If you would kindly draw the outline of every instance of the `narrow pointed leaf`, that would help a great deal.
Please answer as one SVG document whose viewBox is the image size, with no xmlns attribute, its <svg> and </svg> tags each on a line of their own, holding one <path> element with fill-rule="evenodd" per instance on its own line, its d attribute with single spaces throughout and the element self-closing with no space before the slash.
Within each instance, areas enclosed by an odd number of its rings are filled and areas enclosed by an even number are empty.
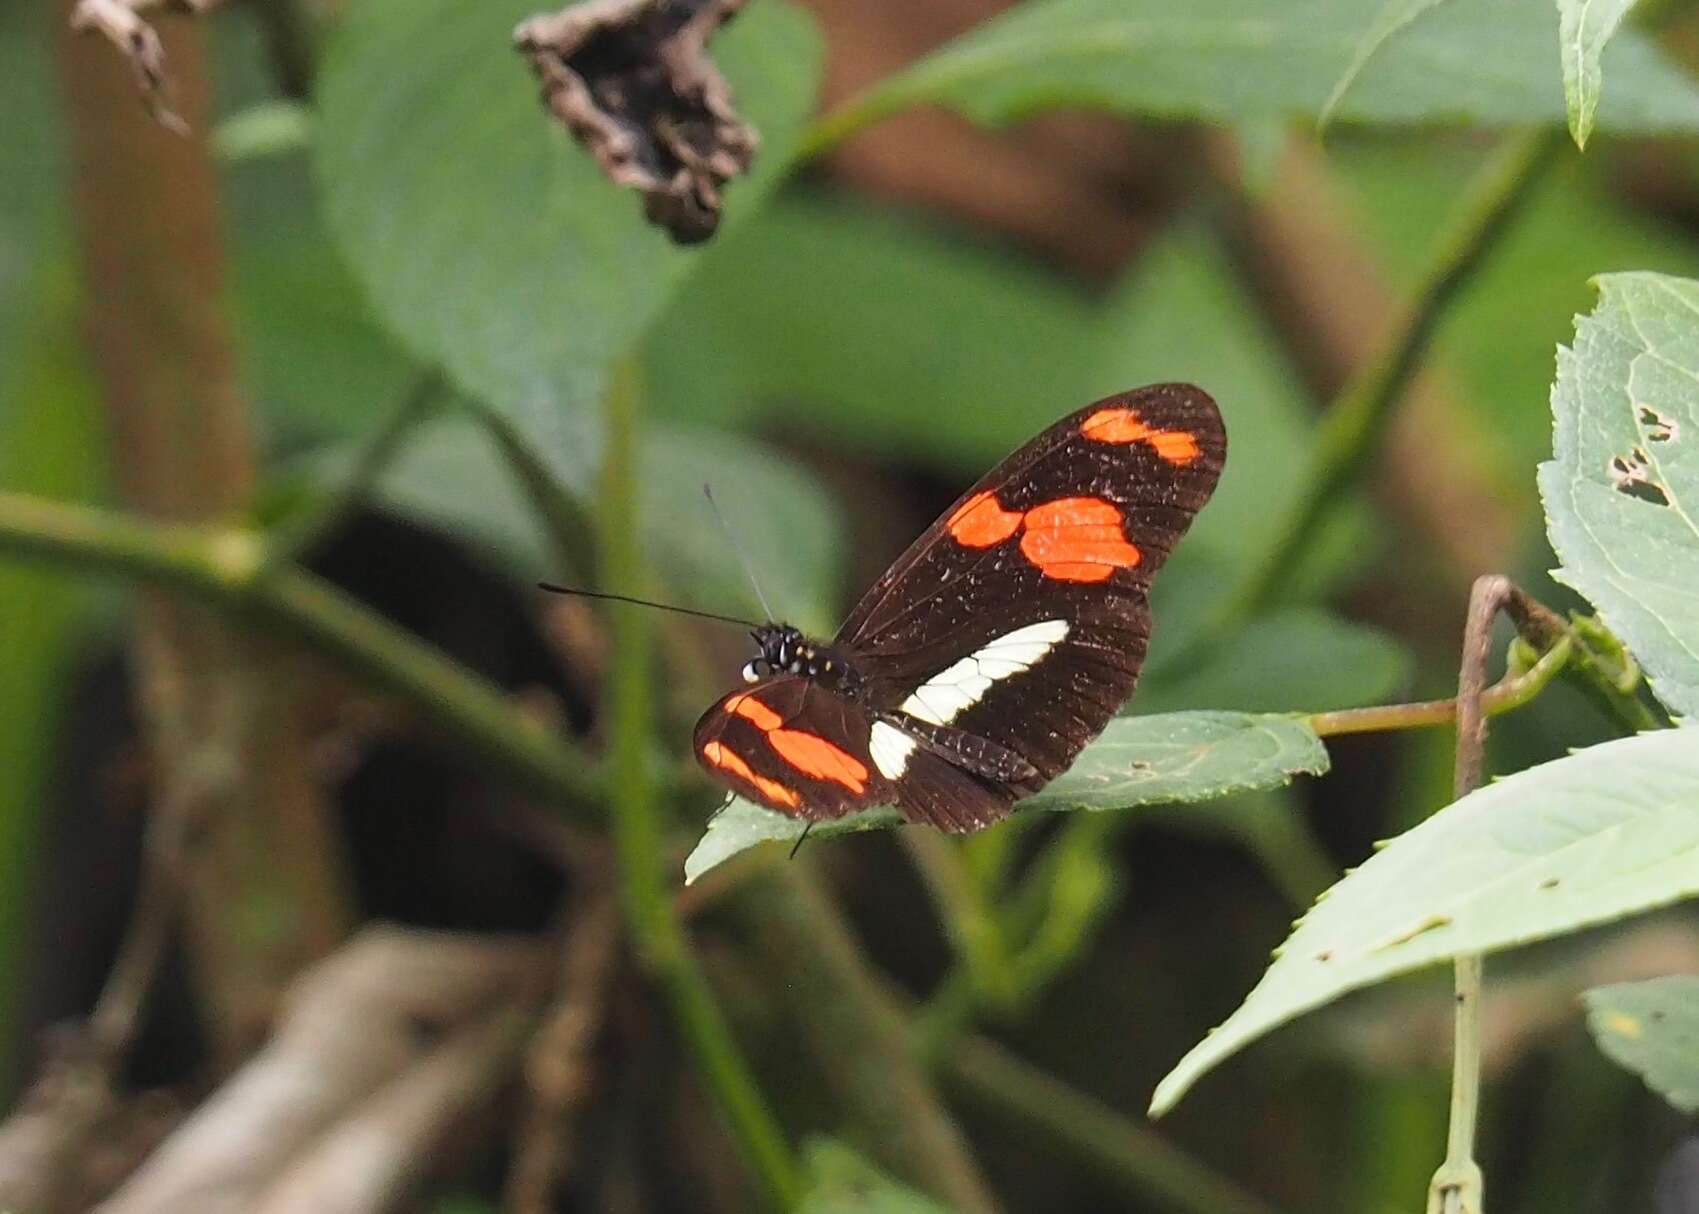
<svg viewBox="0 0 1699 1214">
<path fill-rule="evenodd" d="M 1578 148 L 1583 148 L 1593 128 L 1602 88 L 1601 54 L 1635 0 L 1557 0 L 1560 21 L 1559 44 L 1569 129 Z"/>
</svg>

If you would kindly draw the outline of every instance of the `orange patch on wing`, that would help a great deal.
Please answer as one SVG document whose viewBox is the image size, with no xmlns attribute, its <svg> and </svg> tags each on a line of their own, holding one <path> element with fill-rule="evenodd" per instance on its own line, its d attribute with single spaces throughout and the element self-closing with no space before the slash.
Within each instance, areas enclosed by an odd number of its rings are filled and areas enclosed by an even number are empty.
<svg viewBox="0 0 1699 1214">
<path fill-rule="evenodd" d="M 982 491 L 964 502 L 948 519 L 946 527 L 953 539 L 967 547 L 976 548 L 990 547 L 1007 539 L 1019 529 L 1023 516 L 1020 511 L 1005 511 L 992 492 Z"/>
<path fill-rule="evenodd" d="M 1048 578 L 1076 582 L 1100 582 L 1108 580 L 1117 568 L 1134 568 L 1142 561 L 1142 552 L 1124 537 L 1121 510 L 1106 500 L 1080 497 L 1058 499 L 1035 508 L 1025 515 L 1026 530 L 1020 545 L 1022 553 Z"/>
<path fill-rule="evenodd" d="M 702 750 L 703 757 L 712 765 L 748 782 L 771 801 L 793 808 L 800 804 L 800 798 L 795 791 L 754 771 L 742 757 L 716 740 L 706 743 Z"/>
<path fill-rule="evenodd" d="M 1135 410 L 1124 408 L 1105 408 L 1091 415 L 1080 427 L 1081 434 L 1094 441 L 1119 444 L 1145 441 L 1162 460 L 1177 465 L 1186 465 L 1197 459 L 1201 452 L 1195 434 L 1182 430 L 1170 431 L 1153 428 L 1146 424 Z"/>
<path fill-rule="evenodd" d="M 770 732 L 783 724 L 783 718 L 769 707 L 746 693 L 741 693 L 726 702 L 725 708 L 729 712 L 749 720 L 764 732 Z"/>
<path fill-rule="evenodd" d="M 800 731 L 779 729 L 768 733 L 768 739 L 780 756 L 802 773 L 816 779 L 838 783 L 859 795 L 866 790 L 868 769 L 852 755 L 821 736 Z"/>
</svg>

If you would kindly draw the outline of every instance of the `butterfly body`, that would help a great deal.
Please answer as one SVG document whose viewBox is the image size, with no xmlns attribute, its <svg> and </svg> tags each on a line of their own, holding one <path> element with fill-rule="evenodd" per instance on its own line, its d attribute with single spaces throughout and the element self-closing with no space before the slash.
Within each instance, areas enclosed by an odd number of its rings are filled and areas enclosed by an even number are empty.
<svg viewBox="0 0 1699 1214">
<path fill-rule="evenodd" d="M 1053 423 L 968 490 L 868 591 L 831 642 L 816 641 L 783 624 L 756 629 L 757 657 L 744 669 L 746 687 L 722 698 L 700 719 L 694 739 L 698 759 L 710 774 L 740 794 L 795 817 L 822 821 L 879 804 L 894 804 L 909 818 L 960 833 L 991 824 L 1066 768 L 1132 694 L 1149 637 L 1148 583 L 1213 490 L 1226 452 L 1225 431 L 1213 400 L 1191 385 L 1168 383 L 1107 398 Z"/>
</svg>

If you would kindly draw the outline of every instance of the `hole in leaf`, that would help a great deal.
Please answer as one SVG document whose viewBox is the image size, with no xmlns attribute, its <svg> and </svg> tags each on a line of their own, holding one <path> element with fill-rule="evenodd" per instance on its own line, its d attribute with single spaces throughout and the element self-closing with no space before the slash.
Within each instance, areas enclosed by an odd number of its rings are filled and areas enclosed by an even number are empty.
<svg viewBox="0 0 1699 1214">
<path fill-rule="evenodd" d="M 1655 505 L 1669 506 L 1669 498 L 1663 487 L 1651 479 L 1648 470 L 1651 459 L 1643 448 L 1635 447 L 1628 457 L 1614 455 L 1609 464 L 1609 474 L 1614 487 L 1620 492 Z"/>
<path fill-rule="evenodd" d="M 1649 406 L 1641 404 L 1638 408 L 1638 418 L 1640 423 L 1646 430 L 1648 441 L 1661 443 L 1671 441 L 1676 435 L 1677 427 L 1675 423 L 1665 417 Z"/>
<path fill-rule="evenodd" d="M 1660 506 L 1668 507 L 1669 503 L 1668 496 L 1659 485 L 1643 479 L 1635 479 L 1619 485 L 1618 489 L 1629 496 Z"/>
</svg>

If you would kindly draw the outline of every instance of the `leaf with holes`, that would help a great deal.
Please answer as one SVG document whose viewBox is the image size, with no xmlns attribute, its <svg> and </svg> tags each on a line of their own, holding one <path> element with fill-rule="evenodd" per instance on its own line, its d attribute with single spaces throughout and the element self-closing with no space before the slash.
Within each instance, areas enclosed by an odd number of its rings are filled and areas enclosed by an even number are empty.
<svg viewBox="0 0 1699 1214">
<path fill-rule="evenodd" d="M 1558 352 L 1558 377 L 1551 398 L 1555 422 L 1554 459 L 1540 466 L 1539 481 L 1552 546 L 1563 566 L 1553 575 L 1591 599 L 1612 631 L 1624 640 L 1647 673 L 1654 691 L 1673 712 L 1689 718 L 1699 712 L 1699 282 L 1647 272 L 1600 277 L 1600 301 L 1592 314 L 1577 318 L 1574 345 Z"/>
<path fill-rule="evenodd" d="M 1699 750 L 1685 730 L 1666 730 L 1608 742 L 1524 771 L 1471 793 L 1394 840 L 1327 892 L 1281 947 L 1260 982 L 1232 1016 L 1191 1051 L 1159 1085 L 1152 1102 L 1152 1114 L 1166 1111 L 1203 1075 L 1241 1048 L 1287 1021 L 1345 993 L 1462 954 L 1493 952 L 1636 914 L 1699 894 Z"/>
<path fill-rule="evenodd" d="M 1284 785 L 1296 774 L 1322 775 L 1328 768 L 1328 756 L 1317 735 L 1301 720 L 1292 716 L 1218 712 L 1190 712 L 1114 719 L 1100 737 L 1083 751 L 1072 767 L 1019 807 L 1023 810 L 1113 810 L 1160 803 L 1201 801 L 1240 791 Z M 714 819 L 684 865 L 687 884 L 744 849 L 769 841 L 795 842 L 806 824 L 734 797 Z M 811 838 L 896 825 L 902 820 L 893 808 L 877 808 L 815 826 Z"/>
<path fill-rule="evenodd" d="M 1672 975 L 1653 979 L 1602 986 L 1588 991 L 1584 997 L 1589 1028 L 1602 1051 L 1624 1068 L 1635 1073 L 1677 1109 L 1686 1113 L 1699 1112 L 1699 975 Z"/>
<path fill-rule="evenodd" d="M 318 85 L 317 168 L 328 221 L 382 318 L 416 355 L 446 369 L 461 387 L 504 412 L 561 471 L 594 467 L 598 444 L 592 411 L 609 364 L 627 354 L 685 277 L 713 263 L 717 248 L 686 251 L 644 222 L 640 198 L 606 181 L 593 161 L 542 109 L 531 72 L 511 47 L 514 24 L 539 9 L 538 0 L 363 0 L 349 9 L 326 56 Z M 778 0 L 752 5 L 717 36 L 711 51 L 735 88 L 738 104 L 765 141 L 752 175 L 726 189 L 727 225 L 743 222 L 778 179 L 813 103 L 821 56 L 809 18 Z"/>
<path fill-rule="evenodd" d="M 1495 0 L 1449 0 L 1445 4 L 1375 6 L 1359 0 L 1196 0 L 1180 6 L 1168 0 L 1035 0 L 985 23 L 904 71 L 885 79 L 830 121 L 837 132 L 915 104 L 946 104 L 983 123 L 1005 123 L 1045 108 L 1092 105 L 1131 115 L 1224 121 L 1319 115 L 1342 77 L 1349 83 L 1330 114 L 1334 121 L 1389 124 L 1517 125 L 1564 122 L 1565 110 L 1550 69 L 1559 16 L 1549 4 Z M 1699 130 L 1699 88 L 1648 39 L 1626 30 L 1603 49 L 1603 62 L 1614 83 L 1598 109 L 1599 125 L 1625 134 Z M 1354 77 L 1350 70 L 1365 44 L 1374 53 Z M 1414 7 L 1407 24 L 1388 23 Z"/>
<path fill-rule="evenodd" d="M 1593 127 L 1602 87 L 1601 56 L 1605 46 L 1615 34 L 1635 0 L 1557 0 L 1560 22 L 1559 42 L 1565 98 L 1570 132 L 1578 148 L 1584 148 Z"/>
</svg>

